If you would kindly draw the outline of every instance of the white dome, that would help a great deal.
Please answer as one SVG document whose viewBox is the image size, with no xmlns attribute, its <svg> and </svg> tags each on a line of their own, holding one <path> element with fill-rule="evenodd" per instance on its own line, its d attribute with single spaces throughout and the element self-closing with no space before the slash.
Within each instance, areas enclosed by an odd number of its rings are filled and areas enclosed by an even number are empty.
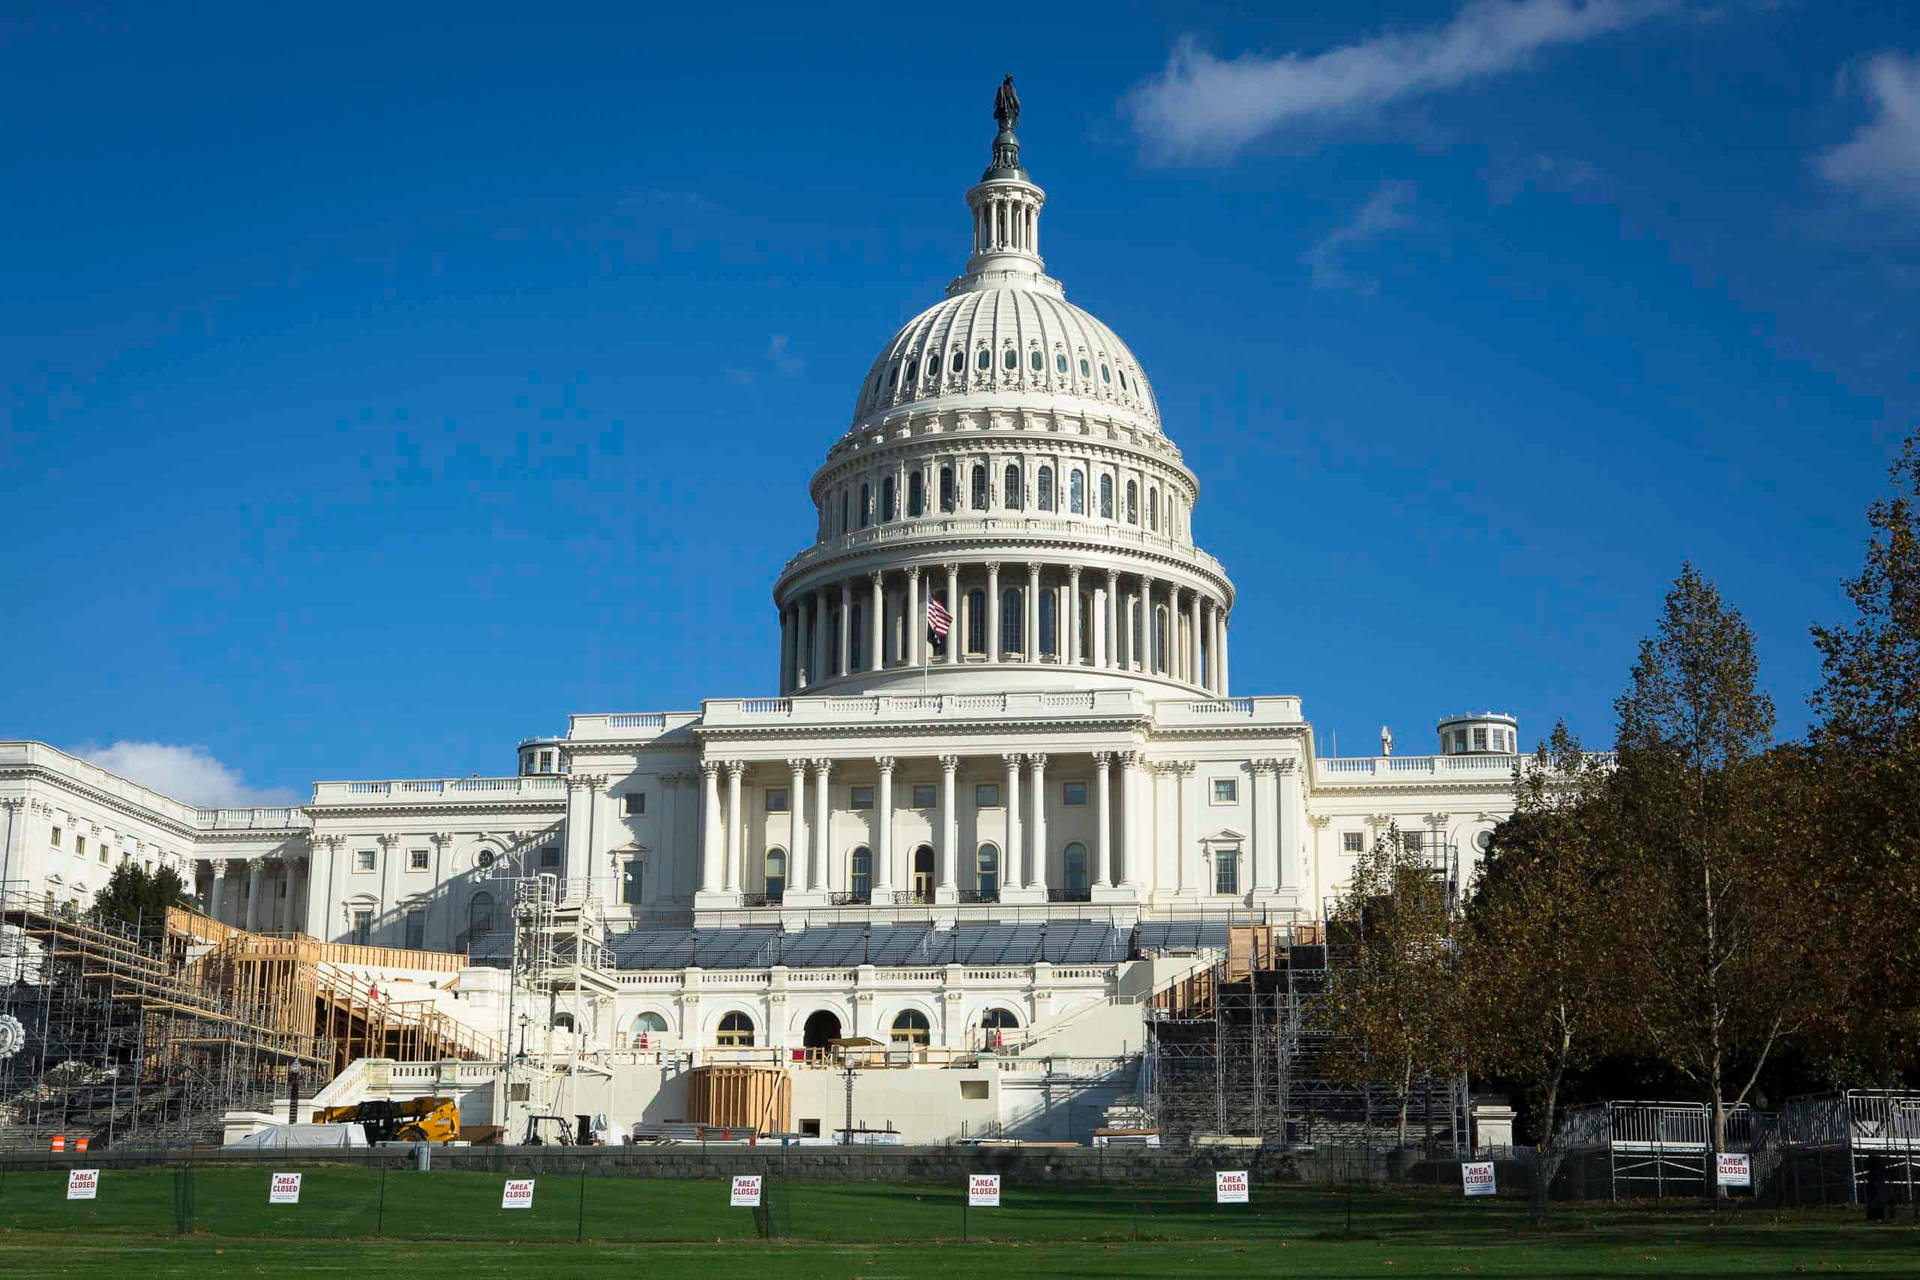
<svg viewBox="0 0 1920 1280">
<path fill-rule="evenodd" d="M 957 292 L 919 314 L 897 331 L 871 366 L 855 407 L 855 423 L 909 404 L 917 410 L 965 407 L 966 402 L 1050 401 L 1046 408 L 1069 408 L 1059 400 L 1095 401 L 1103 416 L 1126 419 L 1157 434 L 1160 428 L 1156 402 L 1136 357 L 1108 326 L 1058 295 L 1056 284 L 1042 276 L 1013 276 L 1007 283 L 982 287 L 974 277 L 956 283 Z"/>
</svg>

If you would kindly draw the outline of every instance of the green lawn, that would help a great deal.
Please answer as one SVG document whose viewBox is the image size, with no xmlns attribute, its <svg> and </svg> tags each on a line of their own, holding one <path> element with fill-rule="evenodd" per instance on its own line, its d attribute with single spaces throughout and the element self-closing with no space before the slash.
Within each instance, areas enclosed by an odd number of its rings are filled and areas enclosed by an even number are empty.
<svg viewBox="0 0 1920 1280">
<path fill-rule="evenodd" d="M 175 1237 L 176 1178 L 172 1170 L 104 1171 L 96 1202 L 67 1202 L 64 1173 L 8 1173 L 0 1185 L 0 1260 L 8 1274 L 132 1276 L 385 1276 L 457 1267 L 460 1280 L 526 1275 L 529 1262 L 547 1274 L 730 1277 L 865 1277 L 992 1273 L 992 1279 L 1117 1276 L 1170 1277 L 1246 1274 L 1349 1276 L 1920 1275 L 1920 1229 L 1863 1224 L 1856 1211 L 1738 1209 L 1713 1213 L 1698 1205 L 1555 1205 L 1547 1225 L 1529 1226 L 1523 1204 L 1510 1200 L 1468 1202 L 1442 1191 L 1397 1189 L 1358 1195 L 1352 1202 L 1353 1237 L 1346 1236 L 1349 1201 L 1334 1188 L 1256 1184 L 1251 1207 L 1215 1208 L 1209 1187 L 1005 1186 L 1003 1208 L 971 1211 L 963 1245 L 959 1186 L 775 1181 L 769 1185 L 775 1241 L 760 1241 L 752 1212 L 728 1208 L 725 1181 L 540 1177 L 530 1211 L 501 1211 L 502 1174 L 391 1172 L 376 1171 L 332 1166 L 307 1168 L 299 1206 L 267 1205 L 268 1169 L 198 1168 L 193 1171 L 194 1236 Z M 457 1241 L 527 1244 L 532 1251 L 469 1247 Z"/>
</svg>

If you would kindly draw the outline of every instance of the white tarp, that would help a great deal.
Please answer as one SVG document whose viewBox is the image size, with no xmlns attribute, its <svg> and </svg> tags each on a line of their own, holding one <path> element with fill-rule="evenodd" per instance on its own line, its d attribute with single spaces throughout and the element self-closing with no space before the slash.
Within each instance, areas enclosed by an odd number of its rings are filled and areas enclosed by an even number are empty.
<svg viewBox="0 0 1920 1280">
<path fill-rule="evenodd" d="M 290 1149 L 364 1147 L 369 1145 L 363 1125 L 357 1122 L 332 1124 L 303 1123 L 272 1125 L 227 1145 L 234 1149 Z"/>
</svg>

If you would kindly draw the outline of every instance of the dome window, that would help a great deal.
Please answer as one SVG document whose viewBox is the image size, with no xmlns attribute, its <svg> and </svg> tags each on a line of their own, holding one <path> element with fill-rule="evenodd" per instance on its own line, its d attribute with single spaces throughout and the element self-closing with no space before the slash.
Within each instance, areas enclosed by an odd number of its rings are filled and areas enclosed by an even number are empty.
<svg viewBox="0 0 1920 1280">
<path fill-rule="evenodd" d="M 891 370 L 889 385 L 889 390 L 893 390 L 897 389 L 899 384 L 900 368 L 896 363 Z"/>
<path fill-rule="evenodd" d="M 920 518 L 925 512 L 925 484 L 923 474 L 917 470 L 909 475 L 907 513 L 910 518 Z"/>
<path fill-rule="evenodd" d="M 974 510 L 986 510 L 988 506 L 989 489 L 987 469 L 984 464 L 976 464 L 972 470 L 970 487 L 971 505 Z"/>
<path fill-rule="evenodd" d="M 1031 371 L 1038 373 L 1043 371 L 1044 365 L 1043 356 L 1039 349 L 1035 348 L 1030 353 L 1029 363 Z"/>
<path fill-rule="evenodd" d="M 918 370 L 918 360 L 910 360 L 906 366 L 906 374 L 905 381 L 909 386 L 917 380 Z"/>
<path fill-rule="evenodd" d="M 1055 358 L 1055 362 L 1056 372 L 1063 375 L 1067 373 L 1069 368 L 1068 359 L 1064 353 L 1056 353 Z"/>
<path fill-rule="evenodd" d="M 871 490 L 869 485 L 863 483 L 860 488 L 859 495 L 859 503 L 857 513 L 858 527 L 863 529 L 869 526 L 871 515 Z"/>
<path fill-rule="evenodd" d="M 1003 489 L 1004 505 L 1007 510 L 1020 510 L 1022 506 L 1022 476 L 1018 465 L 1010 463 L 1005 467 Z"/>
<path fill-rule="evenodd" d="M 1053 467 L 1044 465 L 1039 468 L 1037 475 L 1037 510 L 1052 512 L 1055 508 L 1054 479 Z"/>
<path fill-rule="evenodd" d="M 1076 468 L 1070 473 L 1069 492 L 1070 514 L 1080 515 L 1085 513 L 1085 488 L 1084 473 Z"/>
<path fill-rule="evenodd" d="M 1091 368 L 1088 360 L 1083 357 L 1079 362 L 1079 373 L 1082 378 L 1091 378 Z"/>
<path fill-rule="evenodd" d="M 1018 353 L 1014 348 L 1010 347 L 1003 352 L 1003 368 L 1008 371 L 1013 371 L 1017 369 L 1018 361 Z"/>
<path fill-rule="evenodd" d="M 937 381 L 941 367 L 941 358 L 937 353 L 927 357 L 927 367 L 926 371 L 928 379 Z"/>
<path fill-rule="evenodd" d="M 1123 390 L 1128 389 L 1128 385 L 1124 368 L 1119 370 L 1119 381 L 1120 385 Z"/>
<path fill-rule="evenodd" d="M 983 347 L 977 354 L 976 365 L 977 370 L 984 372 L 991 370 L 991 352 Z"/>
<path fill-rule="evenodd" d="M 1138 488 L 1135 481 L 1129 480 L 1126 486 L 1126 521 L 1130 524 L 1138 524 Z"/>
<path fill-rule="evenodd" d="M 1109 367 L 1103 362 L 1100 369 L 1103 383 L 1111 384 L 1112 379 Z"/>
<path fill-rule="evenodd" d="M 1113 477 L 1109 474 L 1103 474 L 1100 478 L 1100 517 L 1106 519 L 1113 519 Z"/>
</svg>

